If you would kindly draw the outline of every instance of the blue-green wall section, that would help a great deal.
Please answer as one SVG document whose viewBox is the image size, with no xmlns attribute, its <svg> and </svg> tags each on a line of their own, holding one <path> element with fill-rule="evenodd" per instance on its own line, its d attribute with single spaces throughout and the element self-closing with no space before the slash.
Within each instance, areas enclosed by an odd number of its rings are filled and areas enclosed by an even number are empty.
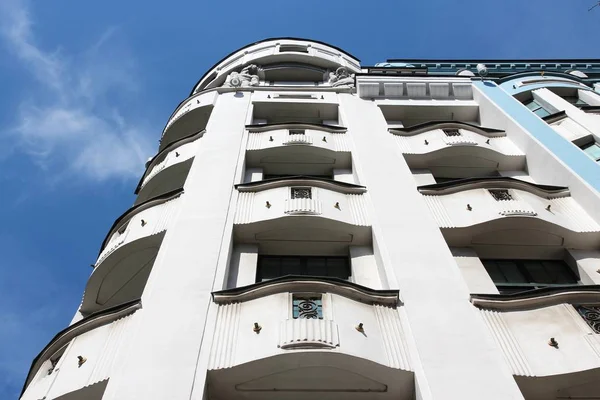
<svg viewBox="0 0 600 400">
<path fill-rule="evenodd" d="M 580 149 L 559 134 L 544 121 L 538 117 L 508 93 L 494 83 L 489 81 L 474 81 L 473 84 L 479 88 L 482 92 L 529 132 L 551 152 L 565 164 L 596 190 L 600 192 L 600 165 L 595 162 L 590 158 Z"/>
</svg>

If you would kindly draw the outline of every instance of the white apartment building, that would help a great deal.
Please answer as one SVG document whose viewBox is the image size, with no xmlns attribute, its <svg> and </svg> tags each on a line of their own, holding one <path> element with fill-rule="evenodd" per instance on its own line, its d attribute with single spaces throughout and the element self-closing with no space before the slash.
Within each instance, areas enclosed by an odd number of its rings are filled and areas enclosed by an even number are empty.
<svg viewBox="0 0 600 400">
<path fill-rule="evenodd" d="M 231 400 L 380 399 L 417 400 L 600 399 L 600 196 L 596 187 L 539 137 L 541 131 L 521 121 L 532 117 L 593 164 L 592 160 L 571 143 L 599 130 L 595 119 L 558 95 L 565 94 L 532 84 L 536 92 L 507 93 L 496 76 L 480 77 L 469 70 L 443 75 L 416 64 L 363 67 L 355 56 L 332 45 L 304 39 L 279 38 L 253 43 L 230 54 L 205 73 L 166 123 L 156 155 L 147 162 L 133 207 L 117 218 L 101 246 L 78 311 L 70 326 L 57 334 L 32 363 L 21 400 Z M 574 77 L 575 95 L 589 104 L 600 104 L 599 94 Z M 552 118 L 543 120 L 522 105 L 540 97 Z M 574 118 L 587 132 L 569 125 Z"/>
</svg>

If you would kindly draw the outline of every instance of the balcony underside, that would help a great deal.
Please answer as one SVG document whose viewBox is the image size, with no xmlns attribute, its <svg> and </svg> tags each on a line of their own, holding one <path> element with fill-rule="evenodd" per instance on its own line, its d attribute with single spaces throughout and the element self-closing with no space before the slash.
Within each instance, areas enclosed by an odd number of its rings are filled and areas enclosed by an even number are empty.
<svg viewBox="0 0 600 400">
<path fill-rule="evenodd" d="M 502 217 L 467 227 L 441 228 L 442 233 L 449 246 L 456 247 L 470 247 L 477 248 L 511 246 L 538 248 L 542 253 L 538 256 L 562 257 L 563 248 L 590 249 L 598 249 L 600 245 L 600 232 L 595 231 L 589 232 L 575 232 L 537 217 L 523 216 L 511 216 L 509 217 Z"/>
<path fill-rule="evenodd" d="M 135 201 L 134 205 L 140 204 L 152 198 L 157 197 L 174 190 L 183 188 L 193 162 L 194 158 L 191 158 L 186 161 L 169 166 L 150 179 L 139 192 L 138 196 Z"/>
<path fill-rule="evenodd" d="M 403 154 L 410 168 L 424 168 L 429 169 L 434 176 L 452 177 L 459 178 L 482 177 L 489 176 L 492 172 L 505 170 L 514 171 L 525 169 L 525 155 L 506 155 L 491 149 L 484 148 L 480 146 L 448 146 L 448 147 L 437 149 L 431 152 L 422 154 Z"/>
<path fill-rule="evenodd" d="M 170 144 L 185 137 L 201 131 L 205 129 L 212 111 L 213 107 L 211 104 L 206 106 L 198 107 L 186 113 L 173 122 L 166 130 L 163 135 L 160 142 L 159 151 L 161 151 Z"/>
<path fill-rule="evenodd" d="M 372 239 L 371 226 L 358 226 L 315 216 L 287 216 L 281 218 L 234 226 L 234 237 L 238 243 L 249 243 L 258 244 L 261 254 L 300 255 L 304 254 L 315 255 L 321 254 L 338 255 L 347 255 L 348 246 L 370 245 Z"/>
<path fill-rule="evenodd" d="M 600 368 L 565 374 L 546 376 L 515 376 L 516 382 L 527 400 L 569 399 L 600 399 Z"/>
<path fill-rule="evenodd" d="M 264 173 L 268 174 L 313 175 L 327 175 L 331 174 L 333 169 L 351 169 L 351 153 L 334 151 L 309 145 L 291 145 L 259 150 L 249 151 L 246 154 L 246 162 L 249 167 L 258 167 L 263 168 Z"/>
<path fill-rule="evenodd" d="M 386 399 L 411 400 L 415 398 L 414 376 L 413 372 L 390 368 L 370 361 L 339 353 L 315 351 L 278 355 L 247 363 L 231 368 L 208 371 L 208 400 L 258 399 L 263 400 L 303 400 L 310 398 L 322 400 L 363 399 Z"/>
<path fill-rule="evenodd" d="M 153 265 L 165 232 L 158 234 L 142 238 L 119 247 L 96 267 L 88 281 L 80 311 L 84 314 L 88 314 L 116 305 L 140 298 Z"/>
</svg>

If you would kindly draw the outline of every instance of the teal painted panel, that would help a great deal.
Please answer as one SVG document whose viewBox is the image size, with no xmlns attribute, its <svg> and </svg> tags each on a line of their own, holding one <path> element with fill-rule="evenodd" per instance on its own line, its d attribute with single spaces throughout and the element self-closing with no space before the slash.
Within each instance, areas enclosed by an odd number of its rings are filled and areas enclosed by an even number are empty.
<svg viewBox="0 0 600 400">
<path fill-rule="evenodd" d="M 531 135 L 539 141 L 551 152 L 585 181 L 600 193 L 600 165 L 595 162 L 590 158 L 580 149 L 559 134 L 544 121 L 538 117 L 525 106 L 514 98 L 508 93 L 494 83 L 487 81 L 475 81 L 472 83 L 482 90 L 488 97 L 508 114 L 519 124 L 525 128 Z"/>
</svg>

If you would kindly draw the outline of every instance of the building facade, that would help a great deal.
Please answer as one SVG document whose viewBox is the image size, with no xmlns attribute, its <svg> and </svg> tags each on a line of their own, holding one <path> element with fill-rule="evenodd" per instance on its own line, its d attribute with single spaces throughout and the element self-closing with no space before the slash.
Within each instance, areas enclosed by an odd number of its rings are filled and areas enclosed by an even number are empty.
<svg viewBox="0 0 600 400">
<path fill-rule="evenodd" d="M 205 73 L 167 122 L 156 155 L 147 162 L 133 207 L 117 218 L 102 244 L 79 309 L 70 326 L 58 333 L 33 361 L 20 399 L 100 400 L 135 399 L 213 400 L 402 399 L 600 399 L 600 184 L 599 149 L 600 63 L 587 60 L 519 62 L 394 60 L 369 67 L 344 50 L 322 42 L 279 37 L 254 43 L 230 54 Z"/>
</svg>

